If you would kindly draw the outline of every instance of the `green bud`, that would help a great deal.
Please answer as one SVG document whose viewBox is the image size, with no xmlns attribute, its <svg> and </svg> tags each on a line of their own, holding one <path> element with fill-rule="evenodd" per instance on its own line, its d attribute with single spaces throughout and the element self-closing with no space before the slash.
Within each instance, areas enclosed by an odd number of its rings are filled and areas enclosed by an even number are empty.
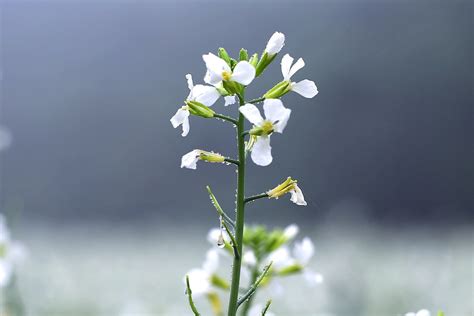
<svg viewBox="0 0 474 316">
<path fill-rule="evenodd" d="M 213 274 L 211 277 L 211 283 L 215 286 L 222 289 L 227 290 L 231 287 L 227 281 L 216 274 Z"/>
<path fill-rule="evenodd" d="M 239 60 L 242 61 L 248 61 L 249 58 L 247 50 L 242 48 L 239 53 Z"/>
<path fill-rule="evenodd" d="M 220 47 L 218 50 L 218 56 L 226 62 L 230 67 L 231 65 L 231 61 L 230 57 L 227 52 L 224 48 Z"/>
<path fill-rule="evenodd" d="M 294 264 L 284 268 L 277 272 L 281 276 L 286 276 L 297 273 L 301 272 L 303 269 L 304 268 L 300 265 L 298 264 Z"/>
<path fill-rule="evenodd" d="M 187 101 L 185 102 L 191 114 L 198 116 L 200 116 L 206 118 L 210 118 L 214 117 L 215 112 L 211 109 L 205 105 L 199 102 L 195 101 Z"/>
<path fill-rule="evenodd" d="M 291 83 L 288 81 L 281 81 L 281 82 L 277 84 L 272 88 L 265 93 L 263 97 L 267 99 L 275 99 L 279 98 L 284 95 L 290 91 L 291 91 Z"/>
<path fill-rule="evenodd" d="M 263 52 L 265 53 L 261 56 L 261 58 L 256 67 L 256 77 L 258 77 L 265 69 L 275 58 L 277 54 L 270 55 L 269 56 L 267 52 Z"/>
<path fill-rule="evenodd" d="M 200 156 L 199 154 L 199 159 L 205 161 L 213 163 L 221 163 L 225 161 L 225 157 L 217 153 L 204 151 L 201 151 Z"/>
<path fill-rule="evenodd" d="M 253 54 L 249 61 L 249 63 L 253 65 L 255 67 L 257 66 L 258 60 L 258 54 L 256 53 L 254 54 Z"/>
</svg>

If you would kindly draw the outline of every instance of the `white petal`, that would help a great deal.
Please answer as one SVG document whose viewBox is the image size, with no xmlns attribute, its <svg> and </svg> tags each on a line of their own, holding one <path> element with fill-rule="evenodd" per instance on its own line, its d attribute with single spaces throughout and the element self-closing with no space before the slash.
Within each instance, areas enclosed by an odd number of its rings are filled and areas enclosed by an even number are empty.
<svg viewBox="0 0 474 316">
<path fill-rule="evenodd" d="M 2 291 L 2 288 L 8 285 L 11 279 L 13 272 L 13 267 L 11 262 L 5 260 L 1 260 L 0 263 L 0 291 Z"/>
<path fill-rule="evenodd" d="M 275 32 L 271 37 L 268 42 L 266 46 L 265 51 L 266 52 L 270 55 L 272 55 L 276 54 L 280 52 L 285 43 L 285 36 L 284 34 L 279 32 Z"/>
<path fill-rule="evenodd" d="M 273 261 L 272 266 L 272 267 L 278 270 L 289 266 L 293 264 L 294 263 L 294 259 L 290 256 L 290 253 L 287 247 L 281 247 L 274 251 L 268 256 L 266 260 L 266 264 L 268 264 Z"/>
<path fill-rule="evenodd" d="M 290 78 L 290 72 L 291 66 L 293 62 L 293 58 L 288 54 L 287 54 L 283 56 L 281 63 L 281 69 L 284 80 L 289 80 Z"/>
<path fill-rule="evenodd" d="M 206 259 L 204 263 L 203 264 L 203 270 L 204 270 L 210 274 L 214 273 L 218 269 L 219 263 L 219 256 L 217 251 L 215 248 L 207 251 L 206 255 Z"/>
<path fill-rule="evenodd" d="M 245 61 L 240 61 L 235 67 L 232 73 L 231 80 L 239 83 L 243 85 L 247 85 L 251 83 L 255 77 L 255 73 L 256 71 L 254 66 L 252 66 L 249 62 Z"/>
<path fill-rule="evenodd" d="M 416 316 L 430 316 L 430 312 L 428 310 L 424 309 L 421 310 L 416 313 Z"/>
<path fill-rule="evenodd" d="M 296 63 L 292 66 L 289 72 L 289 78 L 290 78 L 299 70 L 305 66 L 305 63 L 303 59 L 301 58 L 299 58 Z"/>
<path fill-rule="evenodd" d="M 288 122 L 291 112 L 291 110 L 284 107 L 283 103 L 278 99 L 266 99 L 263 106 L 266 119 L 274 123 L 274 132 L 282 133 Z"/>
<path fill-rule="evenodd" d="M 320 274 L 312 271 L 309 269 L 305 269 L 303 273 L 303 277 L 308 285 L 311 287 L 313 287 L 317 285 L 322 283 L 324 281 L 324 277 Z"/>
<path fill-rule="evenodd" d="M 225 98 L 224 96 L 225 103 L 224 105 L 226 106 L 231 105 L 236 103 L 236 97 L 234 96 L 226 96 Z"/>
<path fill-rule="evenodd" d="M 301 189 L 296 185 L 295 188 L 295 190 L 291 191 L 291 196 L 290 200 L 294 203 L 298 205 L 305 206 L 307 205 L 307 203 L 304 198 L 304 196 Z"/>
<path fill-rule="evenodd" d="M 257 260 L 255 255 L 253 251 L 249 250 L 250 251 L 246 251 L 243 256 L 242 259 L 244 263 L 244 264 L 248 265 L 253 266 L 256 264 Z"/>
<path fill-rule="evenodd" d="M 186 77 L 189 90 L 191 91 L 192 90 L 194 86 L 192 76 L 191 74 L 188 74 L 184 77 Z"/>
<path fill-rule="evenodd" d="M 220 94 L 216 88 L 212 86 L 201 85 L 197 85 L 193 87 L 192 94 L 193 100 L 194 100 L 203 104 L 207 106 L 211 106 L 219 99 L 220 95 Z"/>
<path fill-rule="evenodd" d="M 291 224 L 285 228 L 283 233 L 287 240 L 291 240 L 292 239 L 297 235 L 299 231 L 299 227 L 295 224 Z"/>
<path fill-rule="evenodd" d="M 305 79 L 297 83 L 292 83 L 291 90 L 301 95 L 306 98 L 312 98 L 318 94 L 318 90 L 314 82 L 310 80 Z"/>
<path fill-rule="evenodd" d="M 270 137 L 271 136 L 259 136 L 256 141 L 252 149 L 251 156 L 251 157 L 255 164 L 259 165 L 260 166 L 265 166 L 270 165 L 273 159 L 271 154 Z"/>
<path fill-rule="evenodd" d="M 311 240 L 307 237 L 306 237 L 300 242 L 296 242 L 294 246 L 293 253 L 294 256 L 297 261 L 302 265 L 307 265 L 314 253 L 314 246 Z"/>
<path fill-rule="evenodd" d="M 197 165 L 197 160 L 198 162 L 201 151 L 199 150 L 194 150 L 182 156 L 181 163 L 181 168 L 196 169 Z"/>
<path fill-rule="evenodd" d="M 189 278 L 190 287 L 192 292 L 193 296 L 197 297 L 201 296 L 210 292 L 212 288 L 211 289 L 210 275 L 205 271 L 201 269 L 191 269 L 187 274 Z M 184 281 L 185 283 L 185 278 Z"/>
<path fill-rule="evenodd" d="M 208 55 L 203 55 L 203 59 L 205 63 L 207 68 L 209 71 L 214 73 L 214 74 L 222 76 L 223 71 L 224 72 L 231 72 L 231 70 L 228 64 L 222 59 L 215 55 L 211 53 L 206 54 Z"/>
<path fill-rule="evenodd" d="M 243 106 L 239 107 L 239 110 L 245 117 L 248 120 L 253 124 L 258 126 L 259 125 L 263 122 L 263 119 L 260 113 L 260 112 L 256 106 L 252 104 L 246 104 Z"/>
<path fill-rule="evenodd" d="M 187 135 L 189 131 L 189 116 L 190 114 L 188 110 L 184 108 L 180 108 L 176 113 L 170 120 L 170 121 L 175 129 L 176 128 L 180 125 L 182 125 L 183 130 L 182 135 L 183 137 Z"/>
</svg>

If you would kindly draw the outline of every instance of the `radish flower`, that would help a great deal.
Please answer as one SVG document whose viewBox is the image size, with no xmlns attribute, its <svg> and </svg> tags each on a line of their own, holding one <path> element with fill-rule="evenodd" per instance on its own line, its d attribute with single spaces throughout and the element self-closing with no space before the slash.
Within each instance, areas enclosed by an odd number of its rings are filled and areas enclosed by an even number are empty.
<svg viewBox="0 0 474 316">
<path fill-rule="evenodd" d="M 225 157 L 217 153 L 209 152 L 197 149 L 194 150 L 182 156 L 181 164 L 181 168 L 196 169 L 197 167 L 197 160 L 201 160 L 213 163 L 221 163 L 225 161 Z"/>
<path fill-rule="evenodd" d="M 270 136 L 273 132 L 282 133 L 289 119 L 291 113 L 290 109 L 285 108 L 280 100 L 272 99 L 264 101 L 263 109 L 264 108 L 265 119 L 261 116 L 260 112 L 256 106 L 252 104 L 247 104 L 239 108 L 239 110 L 249 121 L 255 125 L 253 129 L 250 132 L 251 135 L 257 136 L 255 143 L 252 148 L 251 157 L 255 164 L 262 166 L 268 166 L 273 160 L 271 153 Z"/>
<path fill-rule="evenodd" d="M 269 55 L 274 55 L 280 52 L 283 47 L 285 43 L 285 36 L 283 33 L 279 32 L 275 32 L 271 37 L 268 42 L 264 51 L 265 52 Z"/>
<path fill-rule="evenodd" d="M 230 67 L 226 62 L 226 61 L 211 53 L 206 54 L 208 55 L 203 55 L 203 59 L 205 63 L 207 68 L 207 72 L 204 81 L 209 84 L 215 86 L 222 82 L 233 81 L 241 84 L 245 86 L 251 83 L 255 77 L 255 69 L 249 62 L 245 61 L 239 61 L 232 71 Z"/>
<path fill-rule="evenodd" d="M 269 198 L 278 198 L 283 195 L 287 193 L 291 194 L 290 200 L 297 205 L 306 206 L 307 202 L 305 201 L 304 196 L 302 190 L 298 187 L 297 182 L 290 177 L 288 177 L 283 183 L 272 189 L 266 192 Z"/>
</svg>

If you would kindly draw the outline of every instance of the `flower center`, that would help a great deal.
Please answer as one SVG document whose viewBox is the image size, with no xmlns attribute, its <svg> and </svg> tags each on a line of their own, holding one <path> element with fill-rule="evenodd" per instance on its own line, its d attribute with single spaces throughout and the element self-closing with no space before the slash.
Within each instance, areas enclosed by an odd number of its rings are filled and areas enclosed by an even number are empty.
<svg viewBox="0 0 474 316">
<path fill-rule="evenodd" d="M 231 73 L 227 71 L 223 71 L 222 73 L 222 77 L 224 81 L 226 81 L 230 80 L 232 74 Z"/>
<path fill-rule="evenodd" d="M 264 133 L 264 134 L 268 135 L 272 133 L 274 128 L 272 121 L 266 120 L 262 123 L 261 127 Z"/>
</svg>

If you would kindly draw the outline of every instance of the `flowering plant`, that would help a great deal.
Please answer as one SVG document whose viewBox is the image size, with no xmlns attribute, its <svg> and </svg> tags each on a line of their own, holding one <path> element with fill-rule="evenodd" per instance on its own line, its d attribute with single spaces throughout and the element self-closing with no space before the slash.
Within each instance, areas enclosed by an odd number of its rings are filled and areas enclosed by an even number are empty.
<svg viewBox="0 0 474 316">
<path fill-rule="evenodd" d="M 244 305 L 242 315 L 270 315 L 269 309 L 270 301 L 263 307 L 251 306 L 253 296 L 259 288 L 276 283 L 275 278 L 297 273 L 301 273 L 310 284 L 322 282 L 322 276 L 307 269 L 307 265 L 314 251 L 313 243 L 307 238 L 295 243 L 292 257 L 289 250 L 288 245 L 299 231 L 296 225 L 290 225 L 286 229 L 269 231 L 264 226 L 244 227 L 245 204 L 263 198 L 278 198 L 288 193 L 292 202 L 303 206 L 307 204 L 297 181 L 289 177 L 274 188 L 253 196 L 245 196 L 245 181 L 246 159 L 248 152 L 254 163 L 260 166 L 268 166 L 272 161 L 270 138 L 275 133 L 283 133 L 292 111 L 284 106 L 280 98 L 292 90 L 306 98 L 313 98 L 318 92 L 315 82 L 308 80 L 295 82 L 291 80 L 297 71 L 304 67 L 304 60 L 300 58 L 293 64 L 294 59 L 288 53 L 281 59 L 281 68 L 283 80 L 258 98 L 247 101 L 245 97 L 246 88 L 255 78 L 260 76 L 275 59 L 285 44 L 285 35 L 277 32 L 272 35 L 260 57 L 257 53 L 249 56 L 247 50 L 241 49 L 237 59 L 231 58 L 224 48 L 219 48 L 217 55 L 209 53 L 202 56 L 207 69 L 204 79 L 205 85 L 195 85 L 190 74 L 186 75 L 189 93 L 183 105 L 170 120 L 174 128 L 182 125 L 182 136 L 186 136 L 190 130 L 190 117 L 215 118 L 229 122 L 236 128 L 238 153 L 237 158 L 232 158 L 210 151 L 195 149 L 183 156 L 181 162 L 181 168 L 197 169 L 197 161 L 232 164 L 237 167 L 237 186 L 235 219 L 228 215 L 220 205 L 209 187 L 207 187 L 211 200 L 217 211 L 220 222 L 220 228 L 210 231 L 208 238 L 233 258 L 232 275 L 230 282 L 218 276 L 219 254 L 215 248 L 207 252 L 205 261 L 201 268 L 191 270 L 185 277 L 186 290 L 191 308 L 195 315 L 200 315 L 193 299 L 193 294 L 197 296 L 206 295 L 217 315 L 222 315 L 221 301 L 215 289 L 229 290 L 228 315 L 235 316 L 239 307 Z M 238 103 L 238 117 L 236 118 L 216 113 L 211 107 L 222 95 L 226 106 Z M 251 284 L 242 293 L 241 280 L 247 275 Z M 251 129 L 246 129 L 245 119 L 252 124 Z M 262 103 L 264 117 L 257 106 Z"/>
</svg>

